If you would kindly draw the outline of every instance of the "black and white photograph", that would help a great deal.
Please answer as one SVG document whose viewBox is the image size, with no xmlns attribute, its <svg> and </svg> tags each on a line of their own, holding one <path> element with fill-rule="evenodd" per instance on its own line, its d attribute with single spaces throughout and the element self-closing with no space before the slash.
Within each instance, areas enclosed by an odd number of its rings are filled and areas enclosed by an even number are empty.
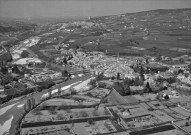
<svg viewBox="0 0 191 135">
<path fill-rule="evenodd" d="M 0 0 L 0 135 L 191 135 L 191 0 Z"/>
</svg>

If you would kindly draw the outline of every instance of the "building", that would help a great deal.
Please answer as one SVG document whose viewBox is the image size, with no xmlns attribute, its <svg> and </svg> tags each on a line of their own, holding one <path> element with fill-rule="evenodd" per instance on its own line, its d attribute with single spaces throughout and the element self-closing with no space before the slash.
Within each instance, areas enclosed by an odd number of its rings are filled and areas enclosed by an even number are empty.
<svg viewBox="0 0 191 135">
<path fill-rule="evenodd" d="M 170 68 L 180 69 L 184 70 L 188 69 L 188 65 L 190 64 L 179 61 L 165 61 L 161 63 L 161 65 L 166 66 Z"/>
<path fill-rule="evenodd" d="M 130 90 L 133 91 L 143 91 L 144 89 L 144 87 L 142 86 L 130 86 Z"/>
<path fill-rule="evenodd" d="M 177 80 L 178 78 L 181 82 L 186 83 L 191 85 L 191 75 L 190 75 L 187 77 L 184 76 L 186 75 L 180 74 L 177 76 Z"/>
<path fill-rule="evenodd" d="M 54 73 L 47 72 L 43 72 L 43 73 L 31 75 L 29 78 L 31 81 L 36 82 L 42 82 L 52 80 L 56 80 L 61 78 L 62 77 L 62 73 L 60 72 L 52 72 Z"/>
<path fill-rule="evenodd" d="M 172 66 L 173 68 L 185 70 L 188 69 L 188 65 L 190 64 L 181 64 L 177 65 L 174 65 Z"/>
<path fill-rule="evenodd" d="M 0 85 L 0 95 L 4 95 L 4 87 Z"/>
<path fill-rule="evenodd" d="M 166 79 L 169 79 L 174 77 L 172 73 L 170 72 L 160 72 L 154 76 L 159 77 Z"/>
<path fill-rule="evenodd" d="M 4 87 L 0 85 L 0 98 L 3 98 L 7 96 L 5 93 Z"/>
</svg>

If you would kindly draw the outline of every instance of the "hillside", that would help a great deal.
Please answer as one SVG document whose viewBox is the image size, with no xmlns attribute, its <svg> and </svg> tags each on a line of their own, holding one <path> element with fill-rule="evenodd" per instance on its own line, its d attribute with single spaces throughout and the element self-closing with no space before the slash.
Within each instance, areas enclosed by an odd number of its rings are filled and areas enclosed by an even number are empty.
<svg viewBox="0 0 191 135">
<path fill-rule="evenodd" d="M 157 53 L 163 53 L 170 54 L 177 53 L 175 54 L 184 53 L 190 53 L 191 33 L 191 9 L 186 9 L 161 9 L 141 12 L 133 13 L 129 13 L 117 15 L 97 17 L 92 18 L 89 21 L 96 23 L 101 23 L 105 27 L 103 28 L 110 32 L 103 35 L 104 39 L 103 40 L 104 46 L 106 45 L 104 41 L 109 40 L 109 42 L 114 43 L 117 47 L 121 47 L 128 50 L 132 45 L 136 47 L 132 50 L 137 50 L 142 53 L 154 53 L 155 55 L 157 51 L 151 52 L 151 48 L 155 47 L 160 50 Z M 102 47 L 105 48 L 110 49 L 112 48 Z M 145 50 L 141 52 L 140 50 Z M 120 39 L 118 43 L 119 37 Z M 115 46 L 112 47 L 115 48 Z"/>
</svg>

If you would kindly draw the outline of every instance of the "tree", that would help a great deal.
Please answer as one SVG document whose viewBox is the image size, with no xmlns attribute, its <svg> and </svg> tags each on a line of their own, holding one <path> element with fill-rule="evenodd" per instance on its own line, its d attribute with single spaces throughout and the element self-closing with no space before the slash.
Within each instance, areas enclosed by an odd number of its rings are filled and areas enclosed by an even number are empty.
<svg viewBox="0 0 191 135">
<path fill-rule="evenodd" d="M 130 95 L 130 86 L 128 84 L 124 84 L 124 89 L 125 95 Z"/>
<path fill-rule="evenodd" d="M 185 126 L 189 126 L 190 125 L 188 121 L 187 123 L 186 121 Z"/>
<path fill-rule="evenodd" d="M 91 119 L 90 119 L 87 121 L 89 125 L 94 125 L 96 123 Z"/>
<path fill-rule="evenodd" d="M 71 95 L 76 95 L 77 93 L 77 92 L 74 88 L 70 88 Z"/>
<path fill-rule="evenodd" d="M 63 77 L 67 77 L 68 79 L 69 75 L 69 72 L 67 70 L 63 70 L 65 71 L 62 71 L 62 75 Z"/>
<path fill-rule="evenodd" d="M 52 81 L 47 81 L 43 82 L 35 83 L 38 85 L 43 89 L 47 89 L 55 85 L 56 84 Z"/>
<path fill-rule="evenodd" d="M 120 73 L 118 71 L 117 76 L 117 80 L 120 80 Z"/>
<path fill-rule="evenodd" d="M 140 77 L 142 78 L 139 78 L 139 84 L 141 87 L 144 83 L 144 78 Z"/>
<path fill-rule="evenodd" d="M 147 57 L 145 60 L 148 65 L 149 61 Z"/>
<path fill-rule="evenodd" d="M 98 74 L 97 78 L 99 79 L 97 80 L 102 80 L 104 76 L 103 73 L 103 72 L 99 74 Z"/>
<path fill-rule="evenodd" d="M 21 73 L 20 70 L 19 70 L 17 65 L 14 65 L 13 70 L 14 73 L 20 74 Z"/>
<path fill-rule="evenodd" d="M 179 69 L 178 71 L 178 75 L 179 74 L 183 73 L 182 74 L 185 72 L 181 69 Z"/>
<path fill-rule="evenodd" d="M 8 72 L 8 68 L 6 67 L 2 67 L 1 70 L 2 73 L 5 74 Z"/>
<path fill-rule="evenodd" d="M 29 55 L 29 54 L 25 49 L 21 54 L 22 59 L 23 58 L 27 58 Z"/>
<path fill-rule="evenodd" d="M 178 60 L 183 63 L 185 61 L 183 60 L 185 59 L 181 58 Z"/>
<path fill-rule="evenodd" d="M 125 84 L 129 85 L 129 86 L 133 85 L 131 80 L 129 78 L 125 78 L 123 82 Z"/>
<path fill-rule="evenodd" d="M 164 98 L 164 99 L 169 100 L 169 95 L 165 95 Z"/>
<path fill-rule="evenodd" d="M 98 77 L 94 78 L 96 79 L 91 79 L 89 83 L 90 86 L 91 84 L 94 88 L 96 85 L 96 83 L 98 79 Z"/>
<path fill-rule="evenodd" d="M 143 67 L 141 65 L 140 75 L 143 81 L 145 80 L 143 72 L 144 72 L 143 69 Z"/>
<path fill-rule="evenodd" d="M 50 89 L 48 90 L 49 96 L 50 99 L 52 96 L 52 92 L 51 94 L 52 90 Z"/>
<path fill-rule="evenodd" d="M 149 82 L 147 82 L 146 87 L 150 93 L 151 91 L 152 93 L 152 90 L 150 86 Z"/>
<path fill-rule="evenodd" d="M 80 46 L 76 45 L 76 50 L 80 48 L 78 47 Z"/>
<path fill-rule="evenodd" d="M 113 76 L 110 78 L 113 80 L 116 78 Z"/>
<path fill-rule="evenodd" d="M 27 106 L 28 105 L 24 104 L 24 111 L 27 112 L 28 110 L 27 111 Z"/>
<path fill-rule="evenodd" d="M 32 108 L 34 108 L 36 104 L 35 101 L 34 97 L 32 96 L 31 100 L 31 104 Z"/>
<path fill-rule="evenodd" d="M 65 56 L 63 60 L 64 64 L 67 64 L 67 60 Z"/>
<path fill-rule="evenodd" d="M 143 93 L 148 93 L 149 91 L 149 90 L 146 86 L 143 91 L 145 92 Z"/>
<path fill-rule="evenodd" d="M 27 100 L 26 106 L 27 106 L 26 110 L 29 111 L 32 109 L 31 101 L 32 100 L 28 99 Z"/>
<path fill-rule="evenodd" d="M 58 90 L 58 95 L 61 96 L 62 94 L 61 87 L 59 85 Z"/>
<path fill-rule="evenodd" d="M 99 82 L 98 84 L 100 88 L 106 88 L 107 86 L 107 84 L 103 82 Z"/>
<path fill-rule="evenodd" d="M 175 77 L 167 79 L 167 82 L 171 84 L 176 82 L 176 78 Z"/>
<path fill-rule="evenodd" d="M 135 86 L 139 86 L 140 85 L 139 82 L 139 78 L 135 78 L 134 80 L 134 84 Z"/>
</svg>

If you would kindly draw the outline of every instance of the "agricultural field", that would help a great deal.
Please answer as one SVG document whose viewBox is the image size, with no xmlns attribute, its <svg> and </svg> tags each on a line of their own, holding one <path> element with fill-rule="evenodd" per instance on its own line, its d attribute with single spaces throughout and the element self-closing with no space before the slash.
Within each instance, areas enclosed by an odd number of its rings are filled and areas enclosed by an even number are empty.
<svg viewBox="0 0 191 135">
<path fill-rule="evenodd" d="M 128 104 L 137 104 L 139 101 L 133 96 L 123 96 L 123 98 L 127 103 Z"/>
<path fill-rule="evenodd" d="M 124 119 L 128 127 L 128 128 L 132 129 L 130 128 L 140 128 L 147 127 L 149 126 L 158 124 L 162 122 L 161 120 L 152 115 L 143 115 L 145 116 L 134 117 L 126 119 Z"/>
<path fill-rule="evenodd" d="M 149 94 L 139 95 L 132 95 L 139 101 L 146 101 L 155 100 L 156 98 L 156 94 L 150 93 Z"/>
<path fill-rule="evenodd" d="M 96 98 L 100 98 L 101 99 L 105 97 L 109 94 L 111 90 L 102 88 L 96 88 L 87 92 L 83 92 L 79 94 L 84 94 L 91 97 Z"/>
<path fill-rule="evenodd" d="M 165 126 L 161 126 L 148 129 L 143 130 L 135 131 L 128 133 L 131 135 L 144 135 L 148 134 L 157 135 L 168 135 L 166 134 L 171 135 L 186 135 L 186 133 L 180 130 L 175 128 L 174 126 L 170 125 L 163 125 Z"/>
<path fill-rule="evenodd" d="M 181 120 L 183 121 L 179 121 L 175 122 L 175 126 L 176 124 L 177 126 L 182 128 L 188 132 L 190 133 L 191 131 L 191 121 L 189 120 Z"/>
<path fill-rule="evenodd" d="M 123 99 L 123 98 L 116 90 L 112 90 L 111 93 L 105 98 L 108 100 L 108 104 L 115 105 L 122 104 L 126 104 L 127 103 L 125 99 Z"/>
</svg>

